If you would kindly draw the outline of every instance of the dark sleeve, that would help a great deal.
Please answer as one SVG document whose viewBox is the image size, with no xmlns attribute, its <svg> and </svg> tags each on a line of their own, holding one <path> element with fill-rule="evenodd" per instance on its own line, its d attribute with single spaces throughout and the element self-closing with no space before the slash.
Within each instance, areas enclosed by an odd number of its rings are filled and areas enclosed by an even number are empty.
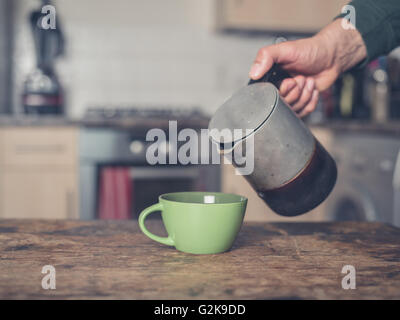
<svg viewBox="0 0 400 320">
<path fill-rule="evenodd" d="M 376 58 L 381 55 L 388 54 L 391 50 L 400 45 L 400 0 L 352 0 L 349 4 L 355 8 L 355 27 L 361 34 L 367 49 L 368 56 L 366 60 L 363 64 L 368 62 Z M 337 17 L 343 17 L 347 14 L 342 14 Z"/>
</svg>

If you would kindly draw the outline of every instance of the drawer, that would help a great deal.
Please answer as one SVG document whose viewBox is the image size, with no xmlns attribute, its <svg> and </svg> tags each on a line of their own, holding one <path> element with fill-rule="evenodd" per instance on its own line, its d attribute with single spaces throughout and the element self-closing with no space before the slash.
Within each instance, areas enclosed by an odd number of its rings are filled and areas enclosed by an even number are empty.
<svg viewBox="0 0 400 320">
<path fill-rule="evenodd" d="M 13 127 L 11 128 L 2 128 L 0 135 L 0 164 L 8 166 L 77 166 L 77 149 L 78 129 L 73 127 Z"/>
</svg>

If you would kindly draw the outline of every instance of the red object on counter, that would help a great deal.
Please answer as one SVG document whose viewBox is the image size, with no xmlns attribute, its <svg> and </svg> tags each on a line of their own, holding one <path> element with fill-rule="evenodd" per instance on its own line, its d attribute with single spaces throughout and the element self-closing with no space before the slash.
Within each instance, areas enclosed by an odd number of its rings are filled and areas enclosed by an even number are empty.
<svg viewBox="0 0 400 320">
<path fill-rule="evenodd" d="M 106 167 L 101 170 L 100 181 L 99 203 L 98 210 L 98 218 L 108 220 L 122 220 L 131 218 L 132 202 L 132 182 L 129 169 L 122 167 Z"/>
</svg>

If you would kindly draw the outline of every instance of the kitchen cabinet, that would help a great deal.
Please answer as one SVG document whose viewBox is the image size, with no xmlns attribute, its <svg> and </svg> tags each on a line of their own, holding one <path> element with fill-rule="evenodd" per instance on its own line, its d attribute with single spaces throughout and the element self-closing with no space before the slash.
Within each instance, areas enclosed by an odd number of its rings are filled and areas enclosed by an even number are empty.
<svg viewBox="0 0 400 320">
<path fill-rule="evenodd" d="M 313 33 L 317 31 L 330 22 L 336 16 L 340 13 L 343 6 L 348 3 L 348 0 L 299 0 L 295 1 L 291 0 L 221 0 L 217 2 L 217 25 L 219 29 L 236 29 L 270 31 L 277 31 Z"/>
<path fill-rule="evenodd" d="M 0 131 L 2 135 L 2 139 L 0 155 L 0 164 L 9 167 L 36 167 L 56 167 L 60 168 L 64 167 L 74 167 L 77 163 L 77 128 L 47 127 L 21 127 L 5 128 Z"/>
<path fill-rule="evenodd" d="M 78 165 L 77 149 L 78 139 L 78 129 L 71 127 L 46 127 L 9 127 L 0 129 L 0 218 L 40 218 L 65 219 L 78 218 L 78 179 L 77 175 Z"/>
<path fill-rule="evenodd" d="M 77 218 L 77 195 L 76 191 L 77 187 L 76 180 L 73 172 L 49 171 L 34 170 L 30 169 L 26 170 L 21 169 L 19 170 L 8 170 L 3 173 L 3 180 L 4 186 L 2 194 L 2 202 L 1 204 L 2 218 L 47 218 L 54 219 Z"/>
</svg>

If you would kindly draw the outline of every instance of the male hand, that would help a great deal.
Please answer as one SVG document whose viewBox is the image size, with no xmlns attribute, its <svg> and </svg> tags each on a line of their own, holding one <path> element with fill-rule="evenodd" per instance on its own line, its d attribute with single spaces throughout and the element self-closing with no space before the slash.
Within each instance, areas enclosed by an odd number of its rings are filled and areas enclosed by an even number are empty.
<svg viewBox="0 0 400 320">
<path fill-rule="evenodd" d="M 284 99 L 301 118 L 315 110 L 320 92 L 330 87 L 342 72 L 352 67 L 365 58 L 367 54 L 365 45 L 359 32 L 354 29 L 344 29 L 341 25 L 341 19 L 337 19 L 314 36 L 309 38 L 293 41 L 285 42 L 264 47 L 260 49 L 252 66 L 249 74 L 250 78 L 256 80 L 260 78 L 271 68 L 274 63 L 278 63 L 284 69 L 293 76 L 293 78 L 285 79 L 282 83 L 279 89 L 281 95 Z"/>
</svg>

